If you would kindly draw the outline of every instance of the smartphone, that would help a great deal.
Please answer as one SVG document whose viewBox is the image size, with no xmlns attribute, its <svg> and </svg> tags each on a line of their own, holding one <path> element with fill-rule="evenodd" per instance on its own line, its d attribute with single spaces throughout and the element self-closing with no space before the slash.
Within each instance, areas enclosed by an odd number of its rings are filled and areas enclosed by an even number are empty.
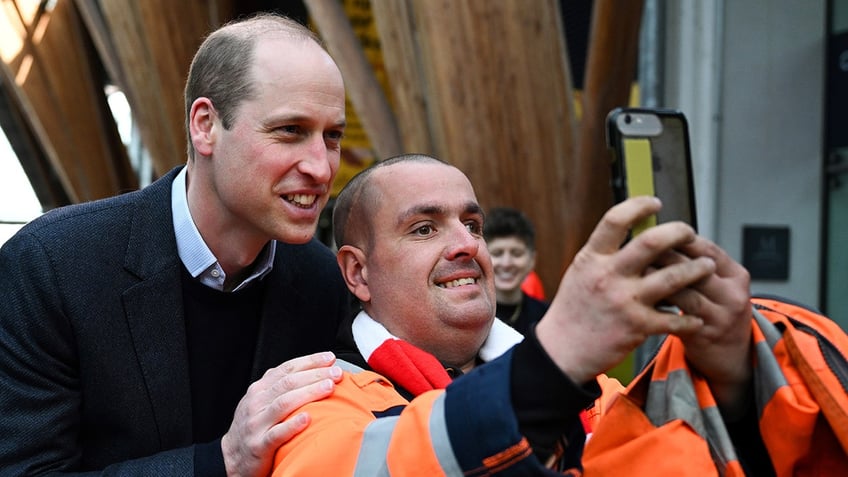
<svg viewBox="0 0 848 477">
<path fill-rule="evenodd" d="M 631 229 L 631 236 L 635 236 L 653 225 L 671 221 L 684 221 L 697 230 L 695 202 L 687 120 L 682 112 L 676 110 L 643 108 L 616 108 L 607 115 L 607 145 L 612 153 L 612 165 L 611 184 L 616 202 L 620 202 L 629 197 L 644 195 L 652 195 L 660 198 L 664 206 L 658 213 L 647 218 Z"/>
</svg>

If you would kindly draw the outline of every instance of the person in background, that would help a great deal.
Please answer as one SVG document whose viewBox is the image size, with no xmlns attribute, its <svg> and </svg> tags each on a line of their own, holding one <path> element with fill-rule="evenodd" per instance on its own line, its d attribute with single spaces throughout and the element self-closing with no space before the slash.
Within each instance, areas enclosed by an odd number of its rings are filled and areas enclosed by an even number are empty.
<svg viewBox="0 0 848 477">
<path fill-rule="evenodd" d="M 526 334 L 530 326 L 540 320 L 549 307 L 547 303 L 531 296 L 522 290 L 526 279 L 533 270 L 536 262 L 535 231 L 533 224 L 525 214 L 519 210 L 507 207 L 492 208 L 487 214 L 483 233 L 494 267 L 494 279 L 497 301 L 496 316 L 522 334 Z"/>
<path fill-rule="evenodd" d="M 205 38 L 192 61 L 185 90 L 188 155 L 186 167 L 177 167 L 144 189 L 108 199 L 52 210 L 24 227 L 0 249 L 0 443 L 0 474 L 17 476 L 80 472 L 116 475 L 177 476 L 267 475 L 275 449 L 309 424 L 309 415 L 302 412 L 287 417 L 303 403 L 330 395 L 341 373 L 331 352 L 339 322 L 349 314 L 349 296 L 331 251 L 313 238 L 321 209 L 326 204 L 340 160 L 340 144 L 345 126 L 345 89 L 338 67 L 310 30 L 286 17 L 262 14 L 225 25 Z"/>
<path fill-rule="evenodd" d="M 563 278 L 547 313 L 523 338 L 495 319 L 495 274 L 483 235 L 485 215 L 466 176 L 456 168 L 431 156 L 412 154 L 381 161 L 354 177 L 338 196 L 333 220 L 338 262 L 348 287 L 362 304 L 363 311 L 341 329 L 348 347 L 338 363 L 347 370 L 331 397 L 304 405 L 314 422 L 277 451 L 274 477 L 305 475 L 581 475 L 584 442 L 595 424 L 603 423 L 608 401 L 617 397 L 622 387 L 602 375 L 649 335 L 667 333 L 680 337 L 689 363 L 707 379 L 723 416 L 733 419 L 748 408 L 752 383 L 751 323 L 747 272 L 722 251 L 683 223 L 662 224 L 647 231 L 620 248 L 632 226 L 661 208 L 657 198 L 637 197 L 609 209 Z M 696 312 L 665 313 L 655 307 L 662 300 Z M 745 421 L 746 439 L 760 437 L 754 421 Z M 625 473 L 629 462 L 613 458 Z M 764 459 L 756 450 L 752 459 Z"/>
</svg>

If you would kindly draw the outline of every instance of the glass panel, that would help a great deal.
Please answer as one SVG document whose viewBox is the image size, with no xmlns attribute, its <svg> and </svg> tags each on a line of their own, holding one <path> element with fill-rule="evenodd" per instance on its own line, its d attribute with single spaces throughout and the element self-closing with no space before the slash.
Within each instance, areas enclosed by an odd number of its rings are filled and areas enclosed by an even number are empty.
<svg viewBox="0 0 848 477">
<path fill-rule="evenodd" d="M 4 133 L 0 127 L 0 244 L 4 243 L 12 235 L 26 222 L 41 214 L 42 209 L 29 181 L 20 165 L 19 161 Z"/>
</svg>

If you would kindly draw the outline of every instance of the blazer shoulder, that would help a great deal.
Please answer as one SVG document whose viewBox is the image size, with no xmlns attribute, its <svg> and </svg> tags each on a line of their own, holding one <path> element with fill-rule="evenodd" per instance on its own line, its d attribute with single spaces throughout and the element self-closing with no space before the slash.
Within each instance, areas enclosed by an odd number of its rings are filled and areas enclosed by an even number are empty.
<svg viewBox="0 0 848 477">
<path fill-rule="evenodd" d="M 19 233 L 32 234 L 43 239 L 48 239 L 53 236 L 58 236 L 63 240 L 67 240 L 67 234 L 76 230 L 93 233 L 105 238 L 104 230 L 112 229 L 117 225 L 124 226 L 132 219 L 135 209 L 142 207 L 148 209 L 158 209 L 170 217 L 171 184 L 180 168 L 176 168 L 150 185 L 143 188 L 106 198 L 64 206 L 48 211 L 21 228 Z"/>
</svg>

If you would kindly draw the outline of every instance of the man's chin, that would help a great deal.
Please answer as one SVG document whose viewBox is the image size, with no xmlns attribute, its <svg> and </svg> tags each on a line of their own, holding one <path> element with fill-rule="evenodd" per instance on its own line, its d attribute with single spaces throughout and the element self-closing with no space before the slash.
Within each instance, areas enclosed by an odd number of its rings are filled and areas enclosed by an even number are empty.
<svg viewBox="0 0 848 477">
<path fill-rule="evenodd" d="M 312 239 L 316 232 L 317 224 L 313 224 L 309 226 L 298 225 L 300 226 L 289 226 L 275 237 L 277 241 L 284 243 L 296 245 L 307 243 Z"/>
<path fill-rule="evenodd" d="M 459 320 L 474 326 L 490 326 L 495 316 L 495 307 L 487 303 L 477 303 L 472 306 L 466 306 L 456 314 Z"/>
</svg>

